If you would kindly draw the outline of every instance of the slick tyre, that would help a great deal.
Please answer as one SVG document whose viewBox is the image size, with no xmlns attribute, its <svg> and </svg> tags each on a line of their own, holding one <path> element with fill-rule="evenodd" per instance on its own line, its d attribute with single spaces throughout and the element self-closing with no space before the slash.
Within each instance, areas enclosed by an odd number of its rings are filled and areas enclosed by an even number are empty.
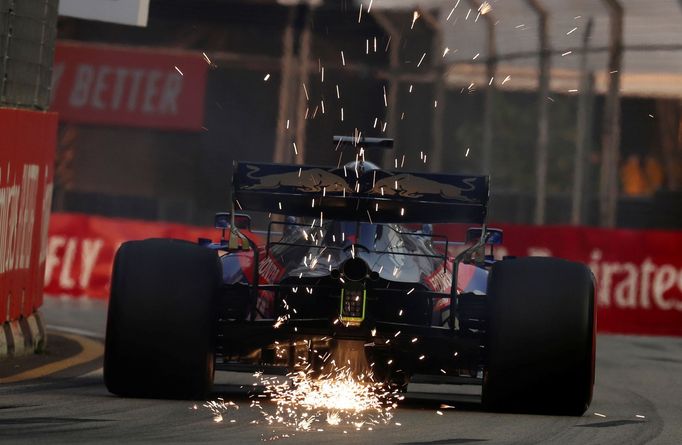
<svg viewBox="0 0 682 445">
<path fill-rule="evenodd" d="M 104 381 L 109 391 L 120 396 L 187 399 L 200 398 L 211 390 L 214 372 L 214 337 L 215 327 L 213 306 L 220 282 L 220 266 L 216 252 L 185 241 L 166 239 L 149 239 L 142 241 L 133 241 L 122 244 L 115 257 L 107 322 L 104 361 Z"/>
<path fill-rule="evenodd" d="M 592 274 L 585 265 L 554 258 L 529 257 L 498 262 L 492 267 L 488 282 L 489 316 L 487 350 L 487 364 L 483 383 L 482 398 L 485 409 L 501 412 L 521 412 L 568 415 L 582 415 L 591 402 L 594 379 L 594 364 L 595 356 L 594 283 Z"/>
</svg>

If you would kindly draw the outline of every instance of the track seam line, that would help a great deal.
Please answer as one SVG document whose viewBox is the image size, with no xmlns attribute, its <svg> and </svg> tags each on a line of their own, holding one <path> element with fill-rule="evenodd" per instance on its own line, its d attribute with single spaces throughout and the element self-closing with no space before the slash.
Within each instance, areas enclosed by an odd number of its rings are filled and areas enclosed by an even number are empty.
<svg viewBox="0 0 682 445">
<path fill-rule="evenodd" d="M 61 332 L 84 336 L 86 337 L 95 338 L 103 341 L 106 337 L 102 334 L 91 331 L 81 329 L 77 328 L 73 328 L 65 326 L 53 325 L 47 325 L 46 328 L 49 329 Z"/>
</svg>

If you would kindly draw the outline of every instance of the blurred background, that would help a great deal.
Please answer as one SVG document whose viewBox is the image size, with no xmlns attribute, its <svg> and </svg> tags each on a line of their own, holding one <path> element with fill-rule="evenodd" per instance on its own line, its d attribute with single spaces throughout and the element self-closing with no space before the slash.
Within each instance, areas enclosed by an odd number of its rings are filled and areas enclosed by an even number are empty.
<svg viewBox="0 0 682 445">
<path fill-rule="evenodd" d="M 366 0 L 321 1 L 150 0 L 146 27 L 60 16 L 58 23 L 55 63 L 52 76 L 50 109 L 60 113 L 53 211 L 208 225 L 214 212 L 228 208 L 232 161 L 243 160 L 335 165 L 339 160 L 330 139 L 336 133 L 395 137 L 396 152 L 378 160 L 393 168 L 395 156 L 406 171 L 479 172 L 492 174 L 491 220 L 496 222 L 674 229 L 682 226 L 682 88 L 682 3 L 678 0 L 635 1 L 533 0 L 450 1 Z"/>
</svg>

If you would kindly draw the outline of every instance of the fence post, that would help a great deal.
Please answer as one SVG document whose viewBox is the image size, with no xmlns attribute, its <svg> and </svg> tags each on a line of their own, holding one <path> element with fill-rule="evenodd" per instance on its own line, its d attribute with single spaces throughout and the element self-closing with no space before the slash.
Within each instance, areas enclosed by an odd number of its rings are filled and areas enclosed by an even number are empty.
<svg viewBox="0 0 682 445">
<path fill-rule="evenodd" d="M 446 102 L 445 68 L 441 54 L 444 46 L 443 41 L 443 31 L 438 16 L 434 16 L 431 12 L 424 10 L 420 13 L 425 21 L 433 31 L 432 56 L 431 68 L 434 74 L 433 87 L 433 97 L 434 103 L 433 116 L 431 120 L 432 146 L 428 153 L 429 158 L 428 167 L 429 171 L 434 171 L 443 170 L 442 166 L 443 158 L 443 121 Z"/>
<path fill-rule="evenodd" d="M 541 5 L 539 0 L 527 0 L 528 5 L 537 14 L 538 18 L 539 62 L 538 89 L 537 103 L 538 109 L 538 118 L 536 152 L 536 176 L 534 222 L 537 226 L 545 223 L 546 213 L 546 190 L 548 155 L 547 151 L 549 123 L 548 116 L 548 98 L 550 85 L 551 51 L 548 32 L 548 14 L 546 9 Z"/>
<path fill-rule="evenodd" d="M 609 31 L 608 84 L 603 121 L 600 182 L 600 225 L 606 227 L 614 227 L 617 219 L 618 179 L 620 132 L 620 87 L 621 67 L 623 48 L 623 8 L 618 0 L 602 0 L 609 10 Z"/>
<path fill-rule="evenodd" d="M 303 28 L 300 37 L 300 45 L 298 62 L 299 66 L 299 77 L 298 94 L 296 112 L 296 126 L 295 141 L 297 145 L 298 155 L 293 154 L 294 163 L 305 163 L 306 135 L 306 126 L 308 114 L 309 102 L 305 89 L 309 78 L 309 61 L 312 35 L 309 24 L 309 17 L 312 12 L 308 9 L 306 12 L 301 24 Z"/>
<path fill-rule="evenodd" d="M 390 39 L 389 46 L 389 83 L 387 95 L 387 105 L 386 116 L 387 136 L 394 139 L 394 150 L 386 150 L 383 156 L 383 167 L 389 169 L 393 169 L 393 154 L 398 152 L 396 151 L 400 141 L 396 139 L 398 122 L 398 92 L 400 83 L 398 72 L 400 63 L 399 62 L 400 45 L 401 35 L 398 29 L 392 22 L 388 16 L 381 11 L 375 11 L 371 14 L 381 28 L 388 34 Z"/>
<path fill-rule="evenodd" d="M 497 52 L 496 43 L 495 20 L 492 13 L 489 12 L 485 13 L 481 12 L 481 5 L 479 0 L 469 0 L 470 5 L 477 11 L 482 14 L 487 26 L 487 39 L 486 80 L 488 83 L 485 92 L 483 118 L 483 127 L 482 150 L 481 173 L 490 175 L 492 152 L 493 130 L 493 119 L 494 97 L 496 89 L 494 79 L 497 68 Z"/>
<path fill-rule="evenodd" d="M 290 8 L 289 13 L 288 22 L 284 31 L 282 39 L 281 74 L 278 104 L 278 112 L 275 148 L 273 162 L 278 163 L 284 163 L 288 129 L 286 124 L 290 117 L 290 110 L 291 92 L 294 74 L 292 66 L 293 64 L 293 44 L 294 38 L 293 23 L 295 19 L 295 8 Z"/>
<path fill-rule="evenodd" d="M 583 196 L 585 160 L 586 150 L 588 143 L 593 96 L 594 74 L 589 70 L 588 63 L 588 54 L 593 22 L 591 17 L 587 23 L 583 37 L 583 41 L 580 65 L 581 81 L 580 79 L 576 129 L 576 150 L 574 162 L 572 197 L 571 225 L 581 225 L 583 218 L 582 212 L 585 203 Z"/>
</svg>

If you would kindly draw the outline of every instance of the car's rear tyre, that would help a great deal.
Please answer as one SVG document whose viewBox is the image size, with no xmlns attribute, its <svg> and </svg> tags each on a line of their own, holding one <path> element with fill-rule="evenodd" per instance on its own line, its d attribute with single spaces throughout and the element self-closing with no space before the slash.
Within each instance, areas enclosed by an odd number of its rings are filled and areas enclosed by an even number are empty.
<svg viewBox="0 0 682 445">
<path fill-rule="evenodd" d="M 109 391 L 120 396 L 167 398 L 200 398 L 208 393 L 212 385 L 214 370 L 214 303 L 220 280 L 220 266 L 216 252 L 185 241 L 165 239 L 150 239 L 142 241 L 133 241 L 122 244 L 116 255 L 113 268 L 111 294 L 108 311 L 104 360 L 104 381 Z"/>
<path fill-rule="evenodd" d="M 594 283 L 592 274 L 585 265 L 554 258 L 529 257 L 498 262 L 491 269 L 488 286 L 489 312 L 487 351 L 488 362 L 484 378 L 482 397 L 484 408 L 495 411 L 582 415 L 591 402 L 594 379 Z"/>
</svg>

